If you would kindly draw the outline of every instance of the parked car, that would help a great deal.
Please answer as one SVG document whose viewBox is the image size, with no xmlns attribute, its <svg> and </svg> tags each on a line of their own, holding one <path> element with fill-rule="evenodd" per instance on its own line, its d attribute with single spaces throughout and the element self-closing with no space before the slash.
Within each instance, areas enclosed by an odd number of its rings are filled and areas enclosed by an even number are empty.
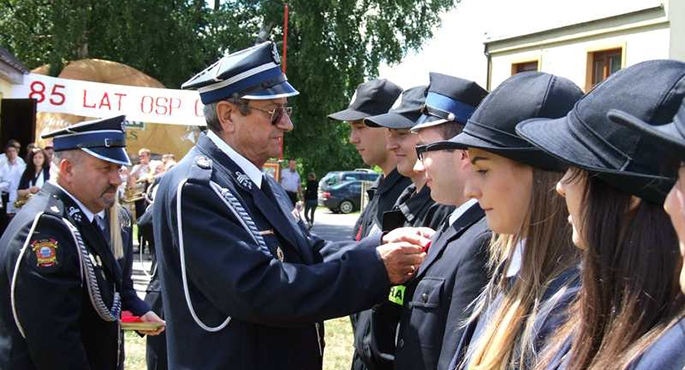
<svg viewBox="0 0 685 370">
<path fill-rule="evenodd" d="M 360 209 L 362 186 L 362 181 L 354 180 L 331 186 L 320 194 L 319 200 L 319 204 L 328 208 L 333 212 L 347 214 L 356 211 Z"/>
<path fill-rule="evenodd" d="M 380 174 L 367 169 L 356 169 L 353 171 L 335 171 L 327 173 L 319 182 L 319 192 L 324 191 L 335 185 L 357 180 L 374 182 L 380 175 Z"/>
</svg>

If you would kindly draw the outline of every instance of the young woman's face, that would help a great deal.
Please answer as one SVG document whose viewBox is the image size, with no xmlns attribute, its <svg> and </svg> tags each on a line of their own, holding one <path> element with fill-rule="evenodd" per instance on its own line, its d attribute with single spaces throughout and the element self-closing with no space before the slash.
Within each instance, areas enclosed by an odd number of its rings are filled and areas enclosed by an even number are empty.
<svg viewBox="0 0 685 370">
<path fill-rule="evenodd" d="M 685 162 L 680 166 L 678 180 L 669 193 L 665 201 L 664 208 L 669 215 L 678 236 L 681 256 L 685 257 Z M 683 264 L 680 275 L 680 282 L 681 290 L 685 293 L 685 264 Z"/>
<path fill-rule="evenodd" d="M 466 179 L 465 188 L 466 197 L 477 199 L 481 207 L 485 211 L 488 225 L 493 232 L 504 234 L 516 234 L 520 232 L 526 217 L 531 198 L 533 179 L 533 168 L 519 163 L 504 157 L 479 149 L 469 148 L 468 153 L 472 166 L 473 174 Z"/>
<path fill-rule="evenodd" d="M 574 245 L 583 250 L 587 248 L 586 244 L 582 235 L 582 217 L 581 213 L 582 207 L 581 202 L 585 191 L 586 181 L 585 176 L 574 176 L 574 169 L 569 168 L 566 172 L 562 179 L 556 184 L 556 190 L 565 200 L 569 214 L 568 221 L 573 230 L 572 239 Z"/>
<path fill-rule="evenodd" d="M 38 152 L 34 154 L 33 158 L 33 162 L 34 166 L 38 167 L 43 166 L 45 159 L 44 155 L 40 152 Z"/>
</svg>

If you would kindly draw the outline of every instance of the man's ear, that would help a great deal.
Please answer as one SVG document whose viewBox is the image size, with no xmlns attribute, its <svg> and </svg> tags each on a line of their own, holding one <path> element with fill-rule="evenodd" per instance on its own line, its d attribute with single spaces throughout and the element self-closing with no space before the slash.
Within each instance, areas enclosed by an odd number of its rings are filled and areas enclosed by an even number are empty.
<svg viewBox="0 0 685 370">
<path fill-rule="evenodd" d="M 468 153 L 468 151 L 464 150 L 459 150 L 458 148 L 457 152 L 460 157 L 459 156 L 460 160 L 459 163 L 461 168 L 464 169 L 468 169 L 470 166 L 470 161 Z"/>
<path fill-rule="evenodd" d="M 59 170 L 59 176 L 61 180 L 66 182 L 66 183 L 70 184 L 72 179 L 74 175 L 73 170 L 74 170 L 74 166 L 72 162 L 70 160 L 66 159 L 61 159 L 58 166 Z"/>
<path fill-rule="evenodd" d="M 230 133 L 235 132 L 235 123 L 233 118 L 235 114 L 239 114 L 237 106 L 229 102 L 225 101 L 219 101 L 216 106 L 216 114 L 223 131 Z"/>
</svg>

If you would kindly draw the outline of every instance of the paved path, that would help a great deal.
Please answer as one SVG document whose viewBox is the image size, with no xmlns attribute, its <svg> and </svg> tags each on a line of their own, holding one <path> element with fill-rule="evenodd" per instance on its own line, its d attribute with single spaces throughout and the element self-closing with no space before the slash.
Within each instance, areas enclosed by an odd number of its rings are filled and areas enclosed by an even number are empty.
<svg viewBox="0 0 685 370">
<path fill-rule="evenodd" d="M 350 240 L 352 239 L 354 224 L 360 213 L 355 213 L 346 215 L 342 214 L 334 214 L 325 208 L 320 208 L 316 210 L 315 219 L 315 223 L 311 232 L 326 240 L 337 241 Z M 149 281 L 149 276 L 144 272 L 150 273 L 150 257 L 146 253 L 141 256 L 138 252 L 134 253 L 133 276 L 134 285 L 142 299 L 145 294 L 145 289 Z M 138 250 L 137 245 L 133 251 Z"/>
</svg>

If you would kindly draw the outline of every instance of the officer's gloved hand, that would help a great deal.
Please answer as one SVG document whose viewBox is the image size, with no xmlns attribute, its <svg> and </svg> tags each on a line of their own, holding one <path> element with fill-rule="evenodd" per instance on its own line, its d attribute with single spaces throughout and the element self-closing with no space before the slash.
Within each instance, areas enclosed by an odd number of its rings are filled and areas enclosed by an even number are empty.
<svg viewBox="0 0 685 370">
<path fill-rule="evenodd" d="M 421 246 L 425 249 L 430 242 L 430 238 L 436 233 L 433 229 L 425 227 L 401 227 L 393 230 L 383 236 L 382 240 L 383 244 L 388 243 L 400 242 L 402 241 Z"/>
<path fill-rule="evenodd" d="M 406 242 L 398 242 L 384 244 L 378 247 L 377 250 L 385 266 L 389 281 L 394 285 L 401 284 L 407 281 L 413 276 L 424 259 L 426 254 L 423 246 L 413 244 Z"/>
</svg>

